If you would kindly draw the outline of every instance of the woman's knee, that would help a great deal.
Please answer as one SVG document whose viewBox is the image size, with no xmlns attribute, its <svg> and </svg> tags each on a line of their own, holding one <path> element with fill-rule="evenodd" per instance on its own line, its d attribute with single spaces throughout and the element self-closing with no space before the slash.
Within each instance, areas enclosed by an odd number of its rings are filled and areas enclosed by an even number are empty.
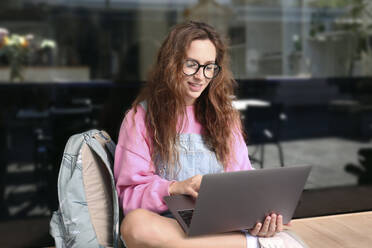
<svg viewBox="0 0 372 248">
<path fill-rule="evenodd" d="M 155 247 L 161 243 L 161 233 L 157 232 L 160 230 L 156 226 L 156 221 L 153 221 L 156 219 L 155 214 L 147 210 L 141 209 L 137 209 L 132 211 L 127 214 L 122 222 L 121 227 L 121 234 L 128 246 L 141 247 Z"/>
</svg>

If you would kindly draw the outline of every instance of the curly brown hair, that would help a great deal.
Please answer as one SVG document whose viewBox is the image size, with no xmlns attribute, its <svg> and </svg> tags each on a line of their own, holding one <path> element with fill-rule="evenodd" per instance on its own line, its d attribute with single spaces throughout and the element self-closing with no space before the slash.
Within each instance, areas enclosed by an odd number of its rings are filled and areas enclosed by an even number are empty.
<svg viewBox="0 0 372 248">
<path fill-rule="evenodd" d="M 153 161 L 162 161 L 167 165 L 166 169 L 175 172 L 178 164 L 177 139 L 179 134 L 177 128 L 177 123 L 183 123 L 186 110 L 184 98 L 186 91 L 185 86 L 181 83 L 185 76 L 182 71 L 182 65 L 186 58 L 186 52 L 192 41 L 209 39 L 214 45 L 216 49 L 216 63 L 221 66 L 221 70 L 217 76 L 211 80 L 209 84 L 194 104 L 196 118 L 203 127 L 203 140 L 215 154 L 225 169 L 234 158 L 232 148 L 234 137 L 237 132 L 242 132 L 239 112 L 232 107 L 232 100 L 236 83 L 229 68 L 229 57 L 227 53 L 227 47 L 220 36 L 209 24 L 192 21 L 184 23 L 176 25 L 169 33 L 159 50 L 155 64 L 149 74 L 146 84 L 133 104 L 134 110 L 143 101 L 147 101 L 146 124 L 152 139 L 153 148 L 151 152 Z"/>
</svg>

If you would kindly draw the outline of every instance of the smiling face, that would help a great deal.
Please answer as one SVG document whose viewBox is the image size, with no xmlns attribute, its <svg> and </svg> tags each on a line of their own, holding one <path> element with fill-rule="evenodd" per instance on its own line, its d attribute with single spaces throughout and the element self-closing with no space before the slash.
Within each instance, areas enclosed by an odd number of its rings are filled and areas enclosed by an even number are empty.
<svg viewBox="0 0 372 248">
<path fill-rule="evenodd" d="M 196 40 L 192 41 L 189 47 L 186 51 L 186 60 L 193 60 L 197 62 L 201 65 L 204 65 L 216 62 L 216 49 L 214 45 L 211 41 L 207 39 L 208 40 Z M 208 85 L 211 80 L 205 77 L 203 73 L 203 67 L 200 67 L 198 71 L 194 75 L 190 76 L 185 75 L 182 82 L 184 85 L 186 90 L 185 101 L 186 105 L 193 105 L 195 101 L 201 94 Z"/>
</svg>

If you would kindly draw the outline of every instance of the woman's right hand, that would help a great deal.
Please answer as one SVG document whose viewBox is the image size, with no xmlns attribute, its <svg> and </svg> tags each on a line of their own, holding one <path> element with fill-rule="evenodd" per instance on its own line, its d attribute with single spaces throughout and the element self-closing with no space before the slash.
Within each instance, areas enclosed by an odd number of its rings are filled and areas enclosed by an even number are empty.
<svg viewBox="0 0 372 248">
<path fill-rule="evenodd" d="M 271 237 L 275 235 L 277 233 L 282 231 L 283 229 L 283 219 L 282 215 L 278 215 L 274 213 L 272 213 L 272 214 L 266 217 L 263 223 L 257 223 L 254 228 L 250 229 L 249 232 L 252 236 L 267 237 Z"/>
<path fill-rule="evenodd" d="M 200 175 L 196 175 L 194 176 L 189 178 L 183 181 L 176 181 L 172 183 L 169 187 L 169 191 L 170 195 L 174 195 L 181 194 L 189 195 L 195 198 L 197 198 L 199 189 L 200 189 L 200 185 L 202 180 L 202 176 Z"/>
</svg>

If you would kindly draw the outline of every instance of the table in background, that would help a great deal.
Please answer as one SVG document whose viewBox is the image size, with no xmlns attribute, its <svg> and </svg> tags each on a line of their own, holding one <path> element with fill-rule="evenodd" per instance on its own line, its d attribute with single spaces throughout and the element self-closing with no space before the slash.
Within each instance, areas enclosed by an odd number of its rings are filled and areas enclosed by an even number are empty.
<svg viewBox="0 0 372 248">
<path fill-rule="evenodd" d="M 358 248 L 365 248 L 372 247 L 372 211 L 363 212 L 347 214 L 333 215 L 321 217 L 298 219 L 293 220 L 289 229 L 294 231 L 297 235 L 301 237 L 310 248 L 335 247 L 349 248 L 353 247 Z"/>
</svg>

